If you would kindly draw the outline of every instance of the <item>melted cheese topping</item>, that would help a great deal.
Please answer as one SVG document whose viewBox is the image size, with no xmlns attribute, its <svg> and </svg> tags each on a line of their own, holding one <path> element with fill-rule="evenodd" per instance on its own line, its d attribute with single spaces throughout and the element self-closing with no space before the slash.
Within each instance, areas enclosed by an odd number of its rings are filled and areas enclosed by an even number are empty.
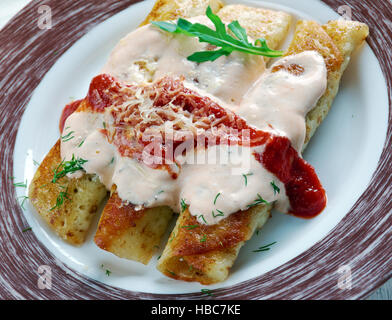
<svg viewBox="0 0 392 320">
<path fill-rule="evenodd" d="M 221 57 L 215 61 L 199 64 L 187 60 L 186 57 L 196 51 L 205 50 L 206 46 L 193 38 L 170 34 L 148 25 L 133 32 L 120 41 L 103 70 L 122 81 L 140 84 L 153 82 L 167 75 L 185 77 L 185 85 L 217 101 L 220 105 L 233 111 L 245 119 L 250 125 L 288 137 L 297 151 L 301 151 L 305 135 L 305 116 L 313 107 L 325 90 L 327 72 L 323 58 L 316 52 L 310 51 L 280 59 L 263 74 L 265 67 L 262 57 L 234 53 L 226 57 Z M 182 199 L 189 207 L 190 213 L 198 217 L 200 223 L 214 224 L 234 212 L 247 209 L 260 195 L 268 202 L 277 201 L 280 209 L 286 212 L 289 208 L 284 185 L 251 155 L 255 151 L 262 154 L 263 147 L 217 145 L 212 147 L 196 149 L 175 158 L 182 165 L 175 180 L 166 170 L 154 169 L 135 159 L 122 156 L 114 145 L 102 134 L 103 124 L 113 125 L 112 108 L 107 108 L 104 113 L 80 112 L 73 113 L 66 121 L 64 135 L 72 131 L 73 139 L 61 143 L 61 154 L 67 161 L 74 155 L 89 161 L 83 165 L 86 173 L 96 173 L 109 190 L 114 183 L 121 199 L 143 207 L 168 206 L 180 213 Z M 136 94 L 141 114 L 146 117 L 153 117 L 154 113 L 149 100 Z M 189 118 L 174 114 L 170 125 L 189 122 Z M 272 181 L 281 190 L 278 194 L 271 186 Z M 204 23 L 203 17 L 194 19 Z M 194 159 L 208 159 L 201 162 Z"/>
</svg>

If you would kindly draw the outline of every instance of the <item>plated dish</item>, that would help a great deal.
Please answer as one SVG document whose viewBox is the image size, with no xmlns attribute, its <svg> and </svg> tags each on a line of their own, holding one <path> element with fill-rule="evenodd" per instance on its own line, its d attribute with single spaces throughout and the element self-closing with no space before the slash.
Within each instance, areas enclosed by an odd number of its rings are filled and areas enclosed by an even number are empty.
<svg viewBox="0 0 392 320">
<path fill-rule="evenodd" d="M 302 158 L 301 154 L 318 126 L 326 116 L 337 93 L 340 80 L 354 50 L 363 44 L 369 32 L 367 25 L 359 22 L 340 20 L 331 21 L 323 26 L 314 21 L 298 21 L 289 47 L 284 51 L 276 51 L 287 36 L 292 17 L 286 12 L 262 9 L 236 4 L 224 6 L 219 2 L 204 1 L 187 3 L 189 14 L 172 8 L 176 3 L 158 1 L 141 26 L 120 40 L 100 73 L 92 79 L 86 98 L 72 102 L 64 108 L 60 122 L 61 137 L 39 166 L 29 188 L 29 200 L 54 232 L 70 244 L 79 245 L 84 242 L 94 216 L 110 190 L 110 196 L 103 210 L 94 239 L 97 246 L 120 257 L 147 264 L 159 247 L 173 214 L 180 214 L 156 266 L 162 273 L 175 279 L 211 284 L 226 280 L 242 245 L 268 221 L 272 206 L 283 212 L 307 219 L 317 216 L 326 206 L 327 196 L 313 167 Z M 266 66 L 267 59 L 282 57 L 270 65 Z M 264 245 L 258 251 L 266 251 L 270 245 Z M 163 21 L 169 16 L 178 20 Z"/>
<path fill-rule="evenodd" d="M 233 254 L 232 257 L 225 257 L 225 255 L 220 255 L 216 261 L 224 261 L 224 259 L 227 259 L 228 263 L 224 271 L 220 270 L 219 274 L 213 273 L 209 273 L 209 271 L 207 267 L 204 271 L 202 267 L 196 268 L 195 269 L 197 270 L 192 270 L 194 267 L 193 263 L 189 263 L 189 259 L 193 258 L 195 257 L 191 257 L 185 256 L 184 260 L 184 256 L 180 256 L 175 254 L 172 256 L 170 255 L 170 250 L 174 251 L 173 248 L 176 249 L 175 246 L 179 243 L 181 244 L 181 237 L 179 237 L 180 241 L 177 242 L 177 244 L 175 239 L 170 242 L 173 245 L 167 245 L 163 255 L 162 256 L 159 262 L 159 264 L 163 264 L 165 268 L 161 268 L 161 271 L 172 277 L 186 280 L 190 280 L 194 281 L 195 280 L 205 284 L 213 282 L 220 281 L 226 278 L 227 276 L 228 267 L 229 267 L 231 262 L 235 260 L 237 254 Z M 196 218 L 200 216 L 201 215 L 194 215 L 192 211 L 192 202 L 186 200 L 191 197 L 194 194 L 192 193 L 191 192 L 190 196 L 185 197 L 180 194 L 175 195 L 175 197 L 179 199 L 179 204 L 181 204 L 183 199 L 183 206 L 181 207 L 186 207 L 186 209 L 180 208 L 182 209 L 176 209 L 183 215 L 180 215 L 180 219 L 178 221 L 177 219 L 177 224 L 174 230 L 175 232 L 176 231 L 181 235 L 182 231 L 184 231 L 182 235 L 187 237 L 191 234 L 191 237 L 195 236 L 197 241 L 197 245 L 198 243 L 199 247 L 201 243 L 203 246 L 207 239 L 211 239 L 218 240 L 222 242 L 220 239 L 224 239 L 226 241 L 227 237 L 223 236 L 223 238 L 219 238 L 219 233 L 218 236 L 219 239 L 213 237 L 217 235 L 213 233 L 215 232 L 209 233 L 208 230 L 207 226 L 210 225 L 217 225 L 226 219 L 226 221 L 232 217 L 233 217 L 236 211 L 234 209 L 230 210 L 233 206 L 230 202 L 230 198 L 225 199 L 225 200 L 222 205 L 227 205 L 227 208 L 226 206 L 224 211 L 220 209 L 222 208 L 218 207 L 215 209 L 222 211 L 223 215 L 218 211 L 215 212 L 215 214 L 211 214 L 212 217 L 213 218 L 222 219 L 219 221 L 215 221 L 211 220 L 201 221 L 200 222 L 196 220 L 196 224 L 191 224 L 187 223 L 188 221 L 184 222 L 184 221 L 180 222 L 182 218 L 186 217 L 186 213 L 188 216 L 188 218 L 194 218 L 191 216 L 196 216 Z M 172 83 L 167 78 L 163 84 L 158 81 L 152 81 L 152 84 L 142 84 L 144 85 L 127 83 L 127 81 L 115 80 L 110 79 L 109 84 L 110 87 L 118 87 L 120 88 L 122 92 L 127 91 L 126 95 L 128 100 L 127 100 L 129 103 L 129 96 L 135 96 L 136 92 L 137 91 L 141 89 L 143 90 L 143 95 L 146 91 L 150 96 L 150 100 L 151 98 L 151 90 L 153 91 L 158 89 L 162 89 L 158 86 L 161 85 L 163 88 L 165 84 L 171 83 L 171 85 L 173 85 L 176 90 L 176 91 L 182 93 L 179 95 L 184 95 L 185 90 L 187 95 L 188 94 L 193 95 L 193 99 L 199 99 L 204 98 L 205 102 L 205 109 L 207 105 L 210 109 L 212 105 L 215 109 L 218 108 L 222 113 L 223 111 L 227 112 L 223 116 L 228 116 L 232 114 L 229 112 L 236 113 L 221 101 L 225 98 L 217 98 L 215 94 L 216 93 L 211 93 L 207 92 L 207 94 L 201 90 L 206 90 L 204 89 L 198 88 L 197 86 L 193 87 L 189 86 L 187 82 L 185 86 L 181 86 L 178 81 L 182 82 L 180 81 L 182 80 L 175 81 L 175 78 Z M 292 63 L 290 66 L 290 54 L 289 57 L 282 60 L 280 60 L 280 64 L 279 65 L 279 60 L 270 63 L 271 67 L 268 71 L 263 71 L 266 79 L 270 80 L 274 78 L 269 78 L 266 76 L 274 77 L 281 74 L 293 76 L 298 77 L 294 79 L 302 78 L 300 76 L 300 75 L 294 73 L 301 73 L 301 65 L 298 69 L 297 67 L 293 69 L 293 68 L 289 67 L 293 65 Z M 140 250 L 140 255 L 138 251 L 139 250 L 130 250 L 126 250 L 132 248 L 132 244 L 137 246 L 140 238 L 136 233 L 135 241 L 129 241 L 129 247 L 127 244 L 124 251 L 124 247 L 123 247 L 116 245 L 119 243 L 112 245 L 109 240 L 110 247 L 105 247 L 105 249 L 109 248 L 109 251 L 113 252 L 121 256 L 122 255 L 126 256 L 125 255 L 129 254 L 128 252 L 131 252 L 131 254 L 136 254 L 136 258 L 134 257 L 130 257 L 134 259 L 140 259 L 140 260 L 144 259 L 143 254 L 149 250 L 142 251 L 144 250 Z M 259 172 L 257 170 L 258 168 L 261 171 L 260 167 L 254 167 L 256 170 L 256 175 L 254 171 L 247 172 L 241 172 L 238 174 L 238 178 L 240 178 L 237 182 L 241 180 L 242 184 L 243 184 L 241 189 L 250 190 L 256 190 L 258 189 L 254 186 L 252 184 L 251 178 L 257 176 L 258 178 L 258 174 L 263 178 L 265 177 Z M 241 212 L 245 212 L 248 210 L 242 210 L 247 208 L 248 207 L 252 207 L 253 210 L 258 207 L 252 205 L 255 200 L 254 198 L 259 201 L 257 204 L 264 201 L 269 203 L 275 200 L 274 198 L 270 199 L 268 195 L 266 196 L 261 196 L 260 192 L 256 192 L 256 197 L 251 198 L 253 199 L 244 199 L 245 203 L 241 205 L 240 204 L 238 209 L 242 209 Z M 277 197 L 282 194 L 285 188 L 284 186 L 279 184 L 279 183 L 283 181 L 275 181 L 275 180 L 268 177 L 268 181 L 264 180 L 264 186 L 268 185 L 273 196 L 277 196 Z M 59 195 L 63 192 L 63 195 L 68 195 L 64 197 L 62 205 L 67 205 L 67 198 L 69 198 L 68 191 L 67 191 L 56 190 L 57 191 L 56 196 L 51 195 L 50 196 L 51 192 L 46 192 L 46 196 L 49 196 L 50 199 L 53 200 L 49 209 L 48 212 L 52 211 L 52 212 L 59 209 L 59 206 L 57 206 L 57 200 Z M 104 230 L 109 232 L 107 233 L 101 233 L 101 239 L 104 243 L 107 239 L 113 240 L 113 230 L 110 230 L 110 229 L 113 225 L 110 225 L 110 223 L 101 225 L 102 222 L 105 222 L 105 219 L 102 220 L 101 218 L 100 226 L 99 224 L 98 231 L 101 229 L 105 229 L 106 228 L 99 228 L 103 225 L 105 227 L 109 226 L 109 229 L 109 230 Z M 62 146 L 63 144 L 66 145 L 65 143 L 68 142 L 72 142 L 73 139 L 75 141 L 72 143 L 75 143 L 77 137 L 71 134 L 68 133 L 76 130 L 71 129 L 67 134 L 67 132 L 63 132 L 61 136 L 62 136 L 62 140 L 69 140 L 67 141 L 61 141 Z M 75 152 L 76 148 L 80 148 L 81 151 L 83 148 L 84 143 L 86 143 L 87 139 L 83 143 L 84 137 L 82 137 L 81 141 L 79 141 L 74 145 L 71 153 L 70 154 L 70 159 L 72 162 L 72 158 L 71 154 L 75 154 Z M 50 168 L 51 174 L 52 176 L 50 180 L 55 186 L 57 181 L 53 182 L 52 181 L 55 177 L 54 178 L 53 173 L 61 173 L 64 168 L 63 164 L 59 166 L 61 167 L 56 167 L 53 171 L 53 168 Z M 313 58 L 313 62 L 318 60 L 317 59 L 318 55 L 313 55 L 309 52 L 305 52 L 307 55 L 303 61 L 303 56 L 299 56 L 294 57 L 297 59 L 302 59 L 302 63 L 308 59 Z M 222 195 L 217 196 L 220 192 L 210 192 L 208 193 L 213 194 L 212 199 L 206 199 L 212 201 L 205 201 L 204 203 L 213 202 L 215 201 L 217 205 L 219 201 L 219 199 L 221 199 Z M 106 221 L 111 222 L 112 216 L 109 215 L 114 213 L 113 212 L 113 206 L 109 207 L 105 207 L 104 214 L 106 210 L 108 214 L 106 217 Z M 114 202 L 114 207 L 118 209 L 119 208 L 123 208 L 126 206 L 122 206 L 118 204 L 116 197 L 114 197 L 115 193 L 113 193 L 111 198 L 109 201 L 109 205 L 112 201 L 112 205 Z M 317 102 L 319 96 L 323 95 L 324 91 L 321 89 L 323 89 L 323 84 L 321 82 L 319 88 L 319 93 L 314 93 L 314 98 Z M 187 238 L 188 241 L 183 241 L 182 243 L 190 243 L 191 250 L 192 249 L 197 248 L 195 239 L 191 239 Z M 92 88 L 88 96 L 92 96 L 91 91 L 94 91 L 94 81 L 97 81 L 102 83 L 105 79 L 101 77 L 101 79 L 94 79 L 94 80 L 90 89 Z M 205 207 L 207 208 L 204 213 L 203 208 L 203 207 L 197 209 L 197 211 L 201 210 L 203 213 L 202 212 L 202 217 L 207 218 L 211 218 L 211 217 L 207 217 L 207 211 L 212 207 Z M 185 259 L 187 270 L 185 272 L 185 268 L 181 266 L 180 268 L 173 271 L 173 269 L 179 266 L 181 261 L 182 263 Z M 301 151 L 301 143 L 300 143 L 295 146 L 297 147 L 292 149 L 298 152 L 297 153 Z M 203 266 L 203 260 L 206 257 L 202 257 L 201 262 L 196 259 L 195 264 L 199 263 L 199 265 Z M 358 36 L 358 43 L 362 41 L 363 39 L 364 34 L 366 34 L 366 30 L 365 32 L 362 32 L 362 40 L 360 36 L 359 38 Z M 322 209 L 325 205 L 325 197 L 319 197 L 324 200 L 320 202 L 322 203 L 321 207 Z M 95 126 L 94 132 L 95 129 L 102 130 L 106 130 L 106 128 L 99 126 L 100 127 Z M 247 129 L 251 128 L 250 125 L 246 126 L 247 123 L 243 124 L 244 123 L 240 124 Z M 62 184 L 57 187 L 61 188 L 63 187 L 67 190 L 67 186 L 64 184 Z M 77 205 L 81 202 L 78 203 L 73 200 L 75 199 L 71 199 L 70 203 L 76 203 L 73 205 Z M 303 213 L 298 211 L 296 213 L 293 209 L 290 213 L 298 214 Z M 99 184 L 97 187 L 98 193 L 102 192 L 103 195 L 107 191 L 103 192 L 102 190 L 98 190 Z M 312 213 L 314 214 L 314 215 L 318 213 L 322 210 L 320 209 L 319 209 Z M 99 234 L 97 234 L 96 238 L 96 242 L 99 243 Z M 160 217 L 162 217 L 167 213 L 161 211 Z M 199 234 L 196 230 L 201 230 L 203 231 L 203 235 Z M 171 263 L 172 268 L 168 268 L 166 267 L 168 263 Z M 161 34 L 165 34 L 164 32 L 160 31 L 158 29 L 154 31 L 158 32 Z M 314 131 L 318 124 L 316 120 L 316 123 L 312 129 Z M 166 193 L 164 192 L 160 193 L 160 190 L 153 190 L 156 191 L 160 195 L 164 193 Z M 249 234 L 253 234 L 254 230 L 248 230 Z M 122 238 L 119 242 L 123 244 L 124 242 L 124 238 Z M 270 212 L 266 212 L 264 217 L 268 217 L 269 213 Z M 328 68 L 324 65 L 325 70 L 324 68 L 325 73 L 327 72 Z M 263 189 L 263 194 L 267 193 L 267 189 Z M 139 211 L 140 214 L 140 208 L 135 208 L 134 212 L 135 211 Z M 234 20 L 227 20 L 224 22 L 229 23 Z M 256 104 L 252 101 L 250 101 L 249 105 Z M 306 26 L 311 29 L 315 27 L 314 26 Z M 77 162 L 78 157 L 77 156 L 73 159 Z M 93 158 L 89 158 L 86 163 L 88 163 Z M 323 195 L 323 190 L 320 186 L 320 191 Z M 136 205 L 140 205 L 136 199 L 135 201 Z M 129 231 L 129 225 L 128 228 L 123 228 L 126 229 L 125 231 L 125 235 L 127 230 Z M 229 185 L 225 184 L 222 185 L 225 187 L 229 187 Z M 255 224 L 249 229 L 256 228 Z M 109 182 L 107 188 L 109 189 L 111 186 Z M 225 106 L 220 109 L 217 107 L 221 107 L 221 104 Z M 110 163 L 112 158 L 113 158 L 113 154 L 112 156 L 109 160 L 111 160 L 107 162 Z M 212 176 L 217 172 L 213 171 L 212 171 Z M 205 241 L 202 241 L 204 236 L 206 236 L 206 237 Z M 233 58 L 229 54 L 228 59 Z M 46 159 L 44 159 L 44 163 L 48 163 Z M 224 245 L 221 247 L 225 247 L 226 243 L 221 243 Z M 322 74 L 322 68 L 319 69 L 321 70 L 319 74 Z M 74 116 L 78 113 L 80 113 L 80 111 L 75 113 L 74 112 Z M 223 147 L 221 146 L 225 144 L 220 144 L 216 146 L 218 146 Z M 231 96 L 229 100 L 234 99 L 236 99 L 232 97 Z M 88 108 L 92 106 L 90 105 L 84 107 Z M 286 134 L 280 135 L 282 136 L 287 136 L 287 132 Z M 61 163 L 61 156 L 59 159 L 60 165 Z M 165 190 L 165 191 L 170 194 L 169 190 Z M 325 105 L 326 105 L 328 109 L 328 101 Z M 56 168 L 60 168 L 62 170 L 56 170 Z M 188 187 L 194 187 L 193 185 L 189 185 Z M 140 188 L 136 188 L 136 191 L 140 190 Z M 86 104 L 87 99 L 83 100 Z M 266 130 L 265 130 L 261 130 L 259 131 L 266 132 Z M 257 70 L 253 69 L 251 70 L 257 72 Z M 177 99 L 179 97 L 177 96 L 173 96 Z M 245 117 L 240 115 L 241 119 Z M 67 121 L 73 118 L 69 117 Z M 254 121 L 258 121 L 258 119 L 253 119 Z M 203 203 L 204 202 L 202 201 L 197 202 L 199 203 Z M 233 89 L 231 93 L 232 94 L 234 95 Z M 109 125 L 108 124 L 108 129 L 111 129 Z M 79 160 L 84 158 L 80 157 L 79 156 Z M 259 212 L 255 212 L 255 215 L 260 212 L 259 210 Z M 230 244 L 229 246 L 224 249 L 230 248 Z M 310 105 L 313 103 L 309 102 L 308 104 Z M 254 122 L 251 126 L 255 126 Z M 120 128 L 120 130 L 124 130 L 124 128 Z M 272 137 L 269 135 L 272 133 L 269 133 L 268 137 Z M 147 202 L 148 202 L 148 198 L 147 200 L 142 202 Z M 191 272 L 191 274 L 186 274 L 188 273 L 186 272 Z M 328 85 L 326 83 L 325 82 L 324 86 Z M 112 104 L 109 107 L 115 106 Z M 102 123 L 107 121 L 102 121 L 101 125 L 103 124 Z M 64 129 L 67 128 L 67 124 L 64 128 Z M 45 185 L 45 183 L 40 185 L 40 186 Z M 178 188 L 178 184 L 175 188 L 176 189 Z M 255 217 L 254 221 L 258 220 Z M 239 246 L 239 247 L 242 246 L 242 242 Z M 288 60 L 287 64 L 284 64 L 287 62 L 284 62 Z M 230 136 L 230 138 L 234 137 L 236 136 Z M 198 174 L 195 176 L 197 177 L 200 175 Z M 165 255 L 165 253 L 169 253 L 168 255 Z M 168 200 L 164 200 L 160 199 L 163 201 L 167 201 Z M 149 209 L 149 210 L 154 211 L 153 209 Z M 241 10 L 237 10 L 238 13 Z M 240 25 L 244 25 L 241 22 Z M 295 44 L 294 46 L 290 46 L 295 48 Z M 348 46 L 344 47 L 348 49 Z M 202 63 L 200 63 L 200 66 L 202 66 Z M 323 64 L 319 64 L 320 67 Z M 262 83 L 263 85 L 263 81 L 259 81 Z M 297 140 L 301 141 L 301 138 Z M 87 186 L 89 182 L 88 183 L 86 179 Z M 116 183 L 120 184 L 120 181 Z M 77 190 L 77 193 L 79 193 L 79 190 Z M 35 197 L 31 197 L 32 200 Z M 154 206 L 150 207 L 154 209 Z M 130 209 L 128 208 L 124 208 L 128 210 Z M 122 232 L 125 230 L 119 230 Z M 195 242 L 192 244 L 192 240 Z M 191 269 L 191 271 L 188 271 L 188 269 Z M 194 271 L 194 274 L 192 274 L 192 271 Z M 66 162 L 65 164 L 69 163 L 70 162 Z M 311 25 L 311 23 L 310 23 L 307 25 Z M 294 52 L 298 54 L 295 50 Z M 298 60 L 293 61 L 298 62 Z M 327 100 L 329 101 L 329 96 Z M 110 120 L 110 118 L 108 122 L 109 124 Z M 257 132 L 255 133 L 260 133 L 256 130 Z M 276 134 L 275 134 L 276 136 L 280 136 Z M 154 200 L 155 198 L 155 193 L 154 195 Z M 286 202 L 286 207 L 287 205 L 287 200 Z M 105 215 L 101 217 L 104 218 Z M 201 277 L 197 279 L 196 280 L 197 277 Z M 304 23 L 305 26 L 307 23 Z M 339 75 L 338 79 L 341 76 Z M 334 98 L 332 97 L 331 101 Z M 264 179 L 259 179 L 259 180 L 263 180 Z M 157 198 L 158 198 L 159 201 L 159 195 Z M 118 232 L 115 234 L 118 235 Z M 80 237 L 83 238 L 83 235 Z M 118 108 L 119 104 L 117 104 Z M 123 192 L 125 192 L 124 190 L 123 188 Z M 127 196 L 123 196 L 124 198 Z M 130 198 L 128 201 L 130 202 Z M 147 254 L 147 258 L 148 260 L 148 256 Z M 167 262 L 167 261 L 171 261 L 171 262 Z M 189 113 L 189 110 L 185 110 L 188 111 Z M 229 214 L 232 213 L 233 211 L 233 214 Z M 195 227 L 193 226 L 198 225 Z M 212 264 L 209 265 L 213 265 L 213 262 Z M 195 83 L 192 84 L 195 85 Z M 321 120 L 318 121 L 321 122 Z M 118 127 L 115 128 L 118 129 Z M 85 145 L 88 146 L 88 144 Z M 81 147 L 78 146 L 81 145 Z M 63 148 L 63 146 L 60 147 Z M 297 158 L 300 159 L 300 157 Z M 153 245 L 156 246 L 156 244 Z M 323 30 L 325 29 L 320 29 Z M 226 57 L 221 57 L 224 58 Z M 256 57 L 259 58 L 261 57 Z M 323 77 L 318 77 L 321 78 Z M 186 79 L 185 82 L 187 81 Z M 261 87 L 262 89 L 262 84 Z M 166 104 L 165 107 L 167 106 Z M 158 106 L 161 107 L 163 106 Z M 88 136 L 87 134 L 86 137 Z M 67 161 L 69 160 L 64 160 Z M 80 171 L 82 170 L 77 170 Z M 318 183 L 318 178 L 317 181 Z M 257 189 L 252 189 L 255 188 Z M 259 196 L 260 193 L 260 198 Z M 47 205 L 50 203 L 46 204 Z M 163 203 L 166 204 L 168 203 Z M 227 218 L 226 216 L 227 213 Z M 115 237 L 114 238 L 116 241 Z M 214 241 L 217 242 L 219 241 Z"/>
</svg>

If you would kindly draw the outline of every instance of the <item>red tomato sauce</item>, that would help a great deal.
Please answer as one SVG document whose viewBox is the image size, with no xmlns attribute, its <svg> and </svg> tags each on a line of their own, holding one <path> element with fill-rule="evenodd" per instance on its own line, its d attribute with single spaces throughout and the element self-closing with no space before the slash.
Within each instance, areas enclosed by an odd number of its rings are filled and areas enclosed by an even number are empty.
<svg viewBox="0 0 392 320">
<path fill-rule="evenodd" d="M 60 118 L 59 127 L 60 133 L 63 131 L 66 119 L 74 112 L 76 111 L 76 110 L 80 105 L 83 100 L 76 100 L 65 106 L 63 110 Z"/>
<path fill-rule="evenodd" d="M 286 193 L 290 202 L 290 213 L 301 218 L 312 218 L 319 214 L 326 206 L 326 194 L 313 167 L 303 160 L 291 144 L 287 137 L 277 136 L 265 131 L 259 130 L 248 125 L 245 120 L 219 105 L 211 99 L 185 87 L 181 81 L 166 77 L 151 85 L 142 87 L 143 96 L 148 97 L 152 102 L 151 106 L 158 110 L 169 107 L 170 111 L 187 115 L 191 114 L 194 122 L 206 128 L 201 135 L 193 135 L 193 144 L 195 148 L 204 140 L 203 145 L 221 144 L 255 146 L 266 145 L 263 154 L 254 153 L 255 158 L 269 171 L 275 175 L 285 185 Z M 112 111 L 114 131 L 103 129 L 102 131 L 107 137 L 110 142 L 116 145 L 121 155 L 134 158 L 143 161 L 143 154 L 146 146 L 152 143 L 156 143 L 156 148 L 151 150 L 151 156 L 159 150 L 160 164 L 152 167 L 166 169 L 176 178 L 166 160 L 175 160 L 170 156 L 184 141 L 188 142 L 189 138 L 179 134 L 168 140 L 165 136 L 159 137 L 155 136 L 146 141 L 141 138 L 142 134 L 150 128 L 170 120 L 170 113 L 159 113 L 159 121 L 150 123 L 143 123 L 137 104 L 129 106 L 121 111 Z M 94 112 L 104 112 L 105 108 L 112 106 L 121 106 L 135 98 L 138 89 L 140 94 L 140 87 L 121 84 L 111 76 L 103 74 L 95 77 L 92 81 L 86 98 L 87 106 Z M 65 107 L 60 125 L 62 129 L 67 116 L 77 109 L 76 102 Z M 182 128 L 173 127 L 175 132 L 180 133 Z M 242 136 L 246 130 L 247 136 Z"/>
</svg>

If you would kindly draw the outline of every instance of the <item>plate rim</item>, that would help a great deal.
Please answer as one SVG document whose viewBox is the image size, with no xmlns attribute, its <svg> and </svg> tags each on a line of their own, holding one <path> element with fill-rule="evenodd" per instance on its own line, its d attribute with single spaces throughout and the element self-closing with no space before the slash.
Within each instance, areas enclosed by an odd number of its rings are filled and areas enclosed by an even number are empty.
<svg viewBox="0 0 392 320">
<path fill-rule="evenodd" d="M 0 122 L 0 155 L 3 165 L 1 175 L 0 224 L 1 235 L 0 250 L 4 253 L 0 258 L 1 268 L 8 267 L 0 276 L 0 297 L 12 299 L 205 299 L 211 299 L 200 293 L 174 294 L 156 294 L 130 291 L 106 285 L 72 270 L 56 259 L 32 233 L 21 233 L 21 226 L 26 225 L 26 220 L 16 200 L 15 190 L 8 177 L 13 176 L 13 153 L 20 120 L 36 86 L 63 53 L 93 27 L 140 0 L 108 0 L 97 3 L 93 0 L 71 3 L 58 0 L 31 2 L 0 30 L 0 43 L 6 43 L 0 49 L 0 96 L 4 98 L 0 102 L 1 119 L 13 116 L 14 122 Z M 353 0 L 321 0 L 335 11 L 342 5 L 349 5 L 352 9 L 353 18 L 368 23 L 372 31 L 367 41 L 375 54 L 382 69 L 388 90 L 389 106 L 388 128 L 384 147 L 376 170 L 369 185 L 348 213 L 328 235 L 298 256 L 284 264 L 260 276 L 229 287 L 214 290 L 216 299 L 348 299 L 363 298 L 391 277 L 392 237 L 387 235 L 392 226 L 392 202 L 388 201 L 392 196 L 392 168 L 388 168 L 392 155 L 392 65 L 387 63 L 392 61 L 392 53 L 385 48 L 392 47 L 392 33 L 386 21 L 392 21 L 392 11 L 388 3 L 376 4 L 370 0 L 357 1 Z M 353 259 L 355 252 L 364 252 L 368 245 L 375 247 L 351 263 L 351 273 L 356 282 L 350 291 L 337 288 L 338 267 Z M 41 4 L 50 6 L 58 24 L 62 24 L 62 31 L 60 35 L 50 30 L 41 30 L 36 26 L 37 9 Z M 51 290 L 41 290 L 37 285 L 38 277 L 37 270 L 40 265 L 59 266 L 52 271 L 52 276 L 56 279 Z M 352 243 L 352 239 L 347 236 L 353 224 L 360 235 L 366 232 L 371 242 Z M 72 12 L 75 21 L 81 22 L 75 27 L 66 17 Z M 311 277 L 300 277 L 304 267 Z M 365 213 L 376 206 L 381 208 L 369 215 Z M 318 265 L 322 259 L 329 264 L 319 269 Z M 15 251 L 19 257 L 15 261 Z M 370 11 L 377 15 L 369 15 Z M 18 35 L 14 34 L 19 29 Z"/>
</svg>

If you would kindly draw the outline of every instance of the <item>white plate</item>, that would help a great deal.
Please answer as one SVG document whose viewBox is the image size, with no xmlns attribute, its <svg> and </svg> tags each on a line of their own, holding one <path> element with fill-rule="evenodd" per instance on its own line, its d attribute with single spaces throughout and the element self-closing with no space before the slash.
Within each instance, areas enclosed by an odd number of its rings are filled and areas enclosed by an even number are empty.
<svg viewBox="0 0 392 320">
<path fill-rule="evenodd" d="M 364 45 L 354 56 L 343 78 L 340 92 L 329 115 L 313 139 L 304 156 L 315 168 L 327 192 L 329 205 L 321 215 L 311 220 L 303 220 L 276 212 L 264 228 L 243 247 L 227 281 L 210 287 L 211 289 L 229 286 L 258 276 L 283 264 L 306 250 L 326 235 L 342 219 L 365 189 L 376 167 L 385 140 L 388 114 L 388 100 L 385 81 L 377 60 L 368 45 Z M 14 154 L 14 175 L 16 181 L 31 180 L 36 169 L 33 160 L 40 162 L 59 137 L 58 122 L 63 106 L 74 99 L 85 97 L 92 76 L 98 74 L 110 52 L 118 40 L 137 27 L 152 7 L 153 2 L 149 0 L 132 6 L 94 28 L 71 47 L 65 54 L 60 57 L 35 90 L 20 124 Z M 147 266 L 117 257 L 96 247 L 93 241 L 94 227 L 86 243 L 78 248 L 66 244 L 53 234 L 41 220 L 30 204 L 24 213 L 36 236 L 59 260 L 75 270 L 93 279 L 115 286 L 134 291 L 156 293 L 178 293 L 199 292 L 203 285 L 173 280 L 166 277 L 156 270 L 156 256 Z M 242 3 L 282 10 L 292 13 L 296 18 L 310 18 L 323 23 L 340 17 L 324 4 L 318 1 L 302 0 L 276 0 L 271 2 L 227 1 L 231 3 Z M 255 248 L 274 241 L 278 241 L 270 251 L 259 253 L 252 252 Z M 112 271 L 110 276 L 105 275 L 105 269 Z M 18 196 L 22 195 L 20 188 L 17 189 Z"/>
</svg>

